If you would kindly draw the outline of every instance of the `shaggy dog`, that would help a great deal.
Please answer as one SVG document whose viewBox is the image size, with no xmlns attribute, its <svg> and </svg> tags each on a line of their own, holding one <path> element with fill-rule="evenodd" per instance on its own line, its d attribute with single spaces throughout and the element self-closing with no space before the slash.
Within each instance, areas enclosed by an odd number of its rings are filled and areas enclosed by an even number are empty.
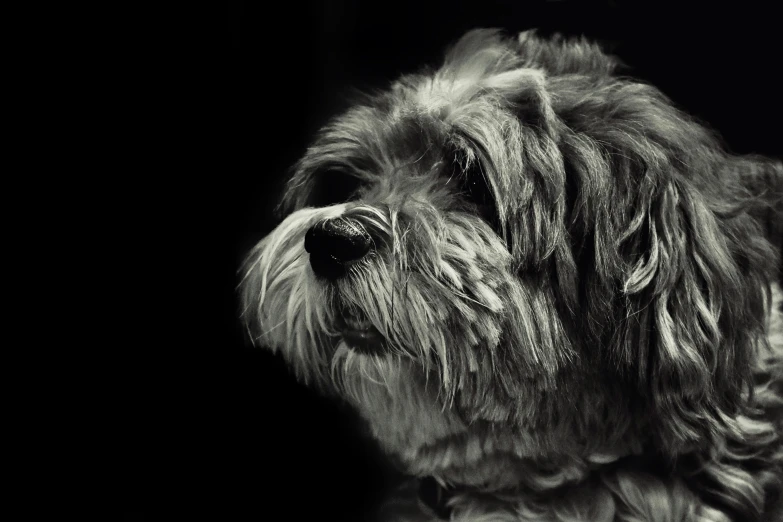
<svg viewBox="0 0 783 522">
<path fill-rule="evenodd" d="M 389 457 L 422 488 L 418 501 L 405 487 L 384 512 L 389 520 L 528 521 L 728 521 L 775 520 L 782 481 L 783 330 L 778 282 L 783 168 L 780 162 L 728 154 L 714 135 L 679 110 L 656 88 L 616 75 L 617 61 L 585 40 L 543 39 L 530 31 L 509 39 L 493 30 L 471 31 L 450 49 L 441 68 L 401 78 L 386 92 L 371 95 L 329 124 L 295 167 L 281 205 L 283 222 L 251 251 L 241 274 L 242 316 L 255 342 L 279 351 L 302 382 L 352 403 Z"/>
</svg>

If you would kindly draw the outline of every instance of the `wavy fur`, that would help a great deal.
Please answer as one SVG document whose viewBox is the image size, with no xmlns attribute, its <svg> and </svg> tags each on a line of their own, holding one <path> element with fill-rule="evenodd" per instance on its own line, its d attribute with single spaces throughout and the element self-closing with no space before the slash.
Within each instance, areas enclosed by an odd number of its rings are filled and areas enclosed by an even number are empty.
<svg viewBox="0 0 783 522">
<path fill-rule="evenodd" d="M 730 155 L 712 133 L 678 109 L 656 88 L 615 74 L 617 62 L 586 41 L 538 38 L 532 31 L 510 40 L 494 30 L 468 32 L 449 52 L 439 70 L 406 77 L 329 123 L 295 168 L 280 208 L 284 221 L 249 254 L 242 278 L 243 317 L 255 341 L 280 351 L 303 381 L 350 401 L 365 417 L 372 434 L 403 470 L 417 477 L 430 476 L 461 491 L 452 498 L 452 520 L 558 520 L 679 521 L 770 520 L 781 490 L 781 384 L 783 351 L 780 306 L 778 253 L 783 237 L 783 167 L 779 161 Z M 374 249 L 338 281 L 324 281 L 311 271 L 303 243 L 308 228 L 325 219 L 348 220 L 371 236 Z M 340 338 L 340 315 L 363 315 L 385 339 L 379 356 L 354 352 Z M 335 201 L 320 203 L 319 194 L 336 186 L 337 175 L 351 187 Z"/>
</svg>

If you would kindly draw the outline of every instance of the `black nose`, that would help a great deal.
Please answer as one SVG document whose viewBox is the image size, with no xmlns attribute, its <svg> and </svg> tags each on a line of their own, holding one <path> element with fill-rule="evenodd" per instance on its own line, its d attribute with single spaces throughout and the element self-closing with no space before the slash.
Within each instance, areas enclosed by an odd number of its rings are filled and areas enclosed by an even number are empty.
<svg viewBox="0 0 783 522">
<path fill-rule="evenodd" d="M 320 221 L 313 225 L 307 232 L 305 236 L 304 248 L 310 255 L 311 266 L 315 273 L 329 279 L 335 279 L 343 275 L 350 264 L 363 258 L 370 250 L 372 243 L 372 239 L 363 227 L 357 222 L 349 218 L 340 217 Z"/>
</svg>

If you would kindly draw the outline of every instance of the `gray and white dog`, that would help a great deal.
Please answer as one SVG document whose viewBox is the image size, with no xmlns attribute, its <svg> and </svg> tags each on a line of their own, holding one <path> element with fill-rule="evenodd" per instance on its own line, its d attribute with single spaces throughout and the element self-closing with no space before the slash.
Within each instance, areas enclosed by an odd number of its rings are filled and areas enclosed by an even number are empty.
<svg viewBox="0 0 783 522">
<path fill-rule="evenodd" d="M 285 220 L 250 252 L 241 273 L 242 316 L 255 342 L 280 352 L 302 382 L 352 403 L 382 447 L 411 479 L 434 485 L 433 502 L 398 499 L 385 510 L 390 520 L 527 521 L 743 521 L 776 519 L 782 481 L 783 328 L 778 278 L 783 196 L 783 167 L 779 161 L 728 154 L 714 135 L 678 109 L 655 87 L 616 75 L 617 61 L 587 41 L 539 37 L 531 31 L 512 39 L 492 30 L 470 31 L 449 50 L 439 70 L 401 77 L 387 92 L 369 96 L 326 126 L 295 168 L 280 208 Z"/>
</svg>

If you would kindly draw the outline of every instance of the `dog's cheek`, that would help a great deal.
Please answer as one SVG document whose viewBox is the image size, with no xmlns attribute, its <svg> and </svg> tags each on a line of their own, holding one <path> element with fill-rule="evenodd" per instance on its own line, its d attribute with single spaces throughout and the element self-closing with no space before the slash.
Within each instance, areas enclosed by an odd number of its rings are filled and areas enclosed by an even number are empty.
<svg viewBox="0 0 783 522">
<path fill-rule="evenodd" d="M 463 374 L 458 392 L 458 405 L 462 416 L 468 421 L 479 419 L 494 422 L 510 422 L 514 425 L 529 425 L 537 416 L 536 410 L 539 398 L 544 394 L 551 397 L 557 390 L 557 376 L 574 357 L 573 347 L 556 309 L 556 300 L 550 288 L 543 287 L 536 282 L 526 282 L 511 272 L 511 265 L 502 269 L 488 264 L 481 271 L 500 304 L 494 313 L 482 307 L 474 322 L 483 325 L 469 333 L 493 331 L 493 335 L 488 335 L 469 347 L 463 347 L 463 352 L 472 354 L 473 364 Z M 464 324 L 454 326 L 465 329 Z M 457 338 L 466 339 L 463 333 Z"/>
</svg>

